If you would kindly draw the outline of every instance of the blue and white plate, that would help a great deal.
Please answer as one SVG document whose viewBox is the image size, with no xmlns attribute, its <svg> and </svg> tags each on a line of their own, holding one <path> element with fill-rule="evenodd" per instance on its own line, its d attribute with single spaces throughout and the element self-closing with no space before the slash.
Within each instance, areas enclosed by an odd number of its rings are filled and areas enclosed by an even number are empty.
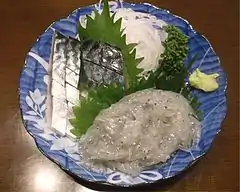
<svg viewBox="0 0 240 192">
<path fill-rule="evenodd" d="M 226 101 L 226 90 L 227 82 L 226 75 L 221 67 L 219 58 L 215 53 L 208 40 L 193 29 L 191 25 L 185 20 L 173 14 L 166 10 L 160 9 L 149 4 L 135 4 L 123 3 L 124 8 L 130 8 L 136 11 L 148 13 L 154 16 L 178 27 L 189 37 L 189 46 L 190 50 L 187 61 L 189 60 L 197 53 L 199 57 L 192 68 L 193 70 L 200 66 L 201 70 L 206 73 L 219 73 L 220 77 L 218 80 L 220 86 L 217 91 L 210 93 L 204 93 L 200 91 L 193 92 L 198 96 L 199 100 L 202 104 L 200 109 L 203 111 L 203 115 L 201 137 L 197 144 L 188 150 L 179 150 L 165 163 L 143 172 L 137 177 L 133 178 L 118 172 L 97 173 L 89 170 L 80 163 L 76 143 L 65 136 L 61 136 L 48 129 L 46 118 L 46 110 L 48 107 L 46 102 L 48 87 L 48 77 L 49 79 L 48 67 L 50 59 L 51 49 L 53 35 L 55 30 L 66 36 L 75 38 L 77 34 L 77 24 L 79 21 L 79 17 L 91 13 L 96 7 L 96 5 L 80 8 L 76 10 L 67 17 L 51 24 L 39 38 L 26 57 L 25 65 L 22 71 L 20 79 L 20 105 L 23 121 L 26 129 L 33 137 L 40 151 L 51 160 L 56 163 L 64 170 L 76 178 L 82 179 L 91 182 L 124 187 L 128 187 L 151 183 L 162 180 L 174 177 L 190 166 L 208 151 L 214 139 L 221 129 L 221 124 L 225 117 L 227 108 Z M 112 9 L 121 6 L 117 4 Z"/>
</svg>

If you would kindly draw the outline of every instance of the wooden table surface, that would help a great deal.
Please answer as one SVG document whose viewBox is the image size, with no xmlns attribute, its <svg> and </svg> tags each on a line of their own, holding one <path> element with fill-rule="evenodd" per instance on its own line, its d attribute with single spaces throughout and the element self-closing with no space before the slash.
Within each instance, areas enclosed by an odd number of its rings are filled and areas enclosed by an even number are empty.
<svg viewBox="0 0 240 192">
<path fill-rule="evenodd" d="M 31 137 L 25 130 L 20 119 L 18 101 L 18 82 L 20 71 L 24 64 L 25 55 L 38 37 L 52 21 L 57 20 L 65 16 L 76 8 L 95 2 L 94 0 L 69 0 L 65 1 L 53 0 L 43 0 L 39 1 L 27 0 L 0 0 L 0 19 L 1 23 L 0 32 L 0 54 L 1 58 L 0 69 L 0 140 L 0 192 L 88 192 L 92 191 L 75 182 L 57 166 L 42 155 L 36 147 Z M 170 10 L 178 15 L 188 19 L 195 29 L 205 35 L 211 42 L 216 52 L 220 57 L 222 65 L 228 76 L 228 115 L 222 126 L 222 131 L 217 137 L 213 145 L 208 154 L 201 159 L 198 163 L 179 179 L 170 185 L 166 186 L 154 186 L 158 191 L 164 187 L 164 191 L 216 191 L 221 192 L 226 191 L 235 192 L 239 191 L 239 153 L 238 149 L 239 133 L 239 124 L 238 120 L 239 112 L 239 58 L 239 41 L 238 37 L 239 29 L 239 9 L 238 0 L 203 0 L 199 1 L 187 0 L 149 0 L 148 2 Z M 143 189 L 143 191 L 152 191 L 152 189 Z M 101 189 L 94 189 L 98 191 Z"/>
</svg>

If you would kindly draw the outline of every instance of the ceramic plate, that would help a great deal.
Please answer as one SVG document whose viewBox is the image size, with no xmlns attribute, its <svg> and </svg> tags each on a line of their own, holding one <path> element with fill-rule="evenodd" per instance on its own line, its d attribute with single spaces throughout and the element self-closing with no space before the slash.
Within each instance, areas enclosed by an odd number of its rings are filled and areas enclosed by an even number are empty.
<svg viewBox="0 0 240 192">
<path fill-rule="evenodd" d="M 164 180 L 176 176 L 195 162 L 208 151 L 214 139 L 221 129 L 221 124 L 225 117 L 226 113 L 226 87 L 227 83 L 226 76 L 220 65 L 220 61 L 218 57 L 207 39 L 193 29 L 191 25 L 185 20 L 167 11 L 148 4 L 135 4 L 123 3 L 124 7 L 140 12 L 148 13 L 154 16 L 178 27 L 189 37 L 189 46 L 190 50 L 187 60 L 189 60 L 196 54 L 198 54 L 198 58 L 191 70 L 193 70 L 200 66 L 201 70 L 206 73 L 219 73 L 220 77 L 218 80 L 220 88 L 216 91 L 211 93 L 204 93 L 196 90 L 194 93 L 198 96 L 199 100 L 202 104 L 200 108 L 203 113 L 201 136 L 197 144 L 188 150 L 179 150 L 164 164 L 156 166 L 149 170 L 144 171 L 138 176 L 133 178 L 122 173 L 110 171 L 104 174 L 91 171 L 82 165 L 79 160 L 76 142 L 70 139 L 65 135 L 60 135 L 49 129 L 46 117 L 46 111 L 48 107 L 47 100 L 47 96 L 49 85 L 49 63 L 51 54 L 53 34 L 57 31 L 67 37 L 77 38 L 77 24 L 79 21 L 79 17 L 90 13 L 97 7 L 94 5 L 80 8 L 76 10 L 67 17 L 51 24 L 39 38 L 26 56 L 25 65 L 21 73 L 19 90 L 20 94 L 20 105 L 22 117 L 26 130 L 30 133 L 35 140 L 37 146 L 41 152 L 51 160 L 56 163 L 64 170 L 76 178 L 82 179 L 86 181 L 116 186 L 127 187 L 153 183 L 160 180 Z M 117 8 L 121 5 L 117 4 L 110 5 L 112 10 Z"/>
</svg>

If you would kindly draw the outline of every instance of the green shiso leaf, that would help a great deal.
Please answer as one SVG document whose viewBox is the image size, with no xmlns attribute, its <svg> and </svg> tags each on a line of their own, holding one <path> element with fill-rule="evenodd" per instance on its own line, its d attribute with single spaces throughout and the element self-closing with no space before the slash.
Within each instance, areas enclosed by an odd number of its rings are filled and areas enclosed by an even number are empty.
<svg viewBox="0 0 240 192">
<path fill-rule="evenodd" d="M 138 44 L 126 44 L 126 35 L 123 35 L 123 31 L 121 29 L 121 24 L 122 20 L 121 18 L 114 22 L 114 18 L 115 14 L 110 15 L 109 5 L 107 0 L 104 0 L 104 5 L 103 10 L 101 14 L 97 11 L 95 11 L 95 17 L 94 19 L 87 15 L 87 21 L 86 28 L 79 26 L 79 36 L 81 40 L 91 39 L 92 40 L 110 44 L 110 45 L 118 47 L 121 50 L 124 64 L 123 69 L 126 90 L 127 89 L 134 86 L 138 83 L 139 75 L 143 70 L 136 67 L 141 62 L 142 58 L 136 59 L 136 51 L 135 46 Z"/>
<path fill-rule="evenodd" d="M 99 87 L 89 90 L 88 95 L 86 98 L 82 98 L 79 105 L 78 105 L 73 108 L 73 113 L 74 111 L 75 118 L 70 120 L 70 122 L 74 128 L 71 131 L 74 135 L 78 137 L 85 133 L 87 130 L 92 124 L 94 120 L 101 110 L 105 109 L 109 107 L 114 103 L 118 102 L 120 99 L 124 97 L 124 90 L 122 86 L 123 85 L 118 85 L 112 82 L 109 86 L 101 85 Z"/>
<path fill-rule="evenodd" d="M 115 14 L 110 15 L 109 5 L 107 0 L 104 0 L 103 12 L 100 14 L 96 10 L 94 19 L 87 15 L 87 23 L 86 28 L 79 26 L 79 36 L 82 41 L 91 40 L 110 44 L 111 45 L 120 48 L 122 53 L 124 66 L 123 65 L 123 70 L 125 85 L 124 90 L 121 85 L 113 84 L 107 86 L 101 85 L 93 90 L 88 91 L 88 97 L 83 99 L 78 106 L 74 107 L 75 118 L 70 120 L 70 122 L 74 128 L 71 132 L 78 137 L 85 133 L 92 124 L 94 120 L 101 110 L 108 108 L 112 104 L 117 102 L 127 94 L 130 87 L 136 87 L 138 83 L 139 79 L 139 75 L 143 70 L 136 67 L 141 62 L 143 58 L 136 58 L 136 53 L 135 46 L 138 44 L 126 44 L 126 35 L 123 35 L 123 31 L 121 29 L 121 25 L 122 19 L 118 19 L 115 23 L 114 18 Z"/>
</svg>

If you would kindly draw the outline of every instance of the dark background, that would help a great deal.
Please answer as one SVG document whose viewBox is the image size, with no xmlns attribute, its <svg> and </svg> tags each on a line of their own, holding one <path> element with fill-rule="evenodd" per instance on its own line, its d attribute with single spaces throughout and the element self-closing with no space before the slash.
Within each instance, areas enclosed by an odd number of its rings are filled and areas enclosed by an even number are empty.
<svg viewBox="0 0 240 192">
<path fill-rule="evenodd" d="M 24 129 L 21 122 L 18 105 L 18 82 L 20 71 L 24 64 L 25 55 L 39 36 L 47 27 L 52 22 L 66 16 L 72 11 L 77 8 L 92 3 L 97 3 L 93 0 L 69 0 L 65 1 L 55 0 L 0 0 L 0 7 L 0 93 L 0 192 L 91 192 L 75 182 L 55 165 L 42 155 L 35 146 L 32 138 Z M 239 114 L 239 8 L 239 0 L 203 0 L 199 1 L 189 0 L 146 0 L 146 2 L 152 3 L 159 7 L 165 8 L 182 17 L 187 19 L 197 31 L 205 35 L 210 41 L 216 52 L 220 57 L 222 65 L 226 72 L 228 77 L 228 112 L 227 117 L 222 126 L 222 131 L 217 137 L 213 145 L 208 154 L 201 159 L 197 164 L 178 180 L 164 191 L 204 191 L 235 192 L 239 191 L 239 122 L 238 118 Z M 153 191 L 148 188 L 143 191 Z M 163 187 L 160 183 L 159 190 Z M 131 2 L 140 2 L 136 0 Z"/>
</svg>

